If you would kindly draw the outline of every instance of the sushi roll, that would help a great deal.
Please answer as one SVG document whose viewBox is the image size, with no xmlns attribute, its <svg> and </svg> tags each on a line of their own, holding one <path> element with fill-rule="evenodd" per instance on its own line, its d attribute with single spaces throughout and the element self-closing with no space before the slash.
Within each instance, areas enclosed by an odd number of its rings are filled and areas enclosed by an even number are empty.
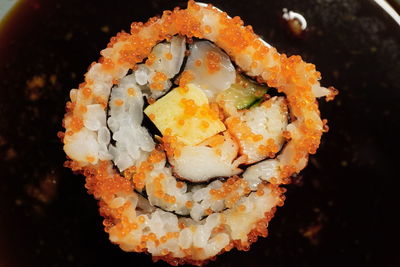
<svg viewBox="0 0 400 267">
<path fill-rule="evenodd" d="M 306 166 L 309 155 L 316 153 L 323 132 L 327 130 L 326 120 L 321 120 L 316 98 L 333 99 L 337 92 L 333 87 L 325 88 L 320 85 L 321 76 L 313 64 L 306 63 L 298 56 L 287 57 L 263 41 L 238 17 L 233 18 L 212 6 L 189 1 L 187 8 L 163 12 L 162 16 L 153 18 L 145 23 L 132 23 L 130 33 L 122 32 L 113 37 L 101 54 L 99 61 L 91 64 L 79 88 L 71 90 L 63 125 L 65 132 L 60 134 L 68 160 L 64 165 L 86 176 L 86 188 L 99 202 L 103 223 L 111 241 L 125 251 L 150 253 L 154 260 L 164 260 L 173 265 L 186 263 L 200 265 L 231 249 L 248 250 L 250 245 L 260 236 L 267 237 L 267 227 L 277 208 L 284 204 L 285 185 Z"/>
</svg>

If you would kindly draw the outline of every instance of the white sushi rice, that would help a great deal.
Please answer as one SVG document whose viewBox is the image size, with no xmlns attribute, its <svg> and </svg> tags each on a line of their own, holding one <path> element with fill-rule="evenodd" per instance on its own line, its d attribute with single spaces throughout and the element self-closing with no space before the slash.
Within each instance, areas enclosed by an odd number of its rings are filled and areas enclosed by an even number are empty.
<svg viewBox="0 0 400 267">
<path fill-rule="evenodd" d="M 114 87 L 112 91 L 109 105 L 110 111 L 108 121 L 108 125 L 113 134 L 112 137 L 115 141 L 115 145 L 110 144 L 109 151 L 113 158 L 115 165 L 122 171 L 136 163 L 141 156 L 147 152 L 151 152 L 154 148 L 155 144 L 147 129 L 141 126 L 143 118 L 143 97 L 140 89 L 135 80 L 134 75 L 128 75 L 121 80 L 118 86 Z M 123 101 L 123 105 L 117 105 L 115 101 Z M 129 95 L 128 90 L 133 90 L 134 95 Z"/>
</svg>

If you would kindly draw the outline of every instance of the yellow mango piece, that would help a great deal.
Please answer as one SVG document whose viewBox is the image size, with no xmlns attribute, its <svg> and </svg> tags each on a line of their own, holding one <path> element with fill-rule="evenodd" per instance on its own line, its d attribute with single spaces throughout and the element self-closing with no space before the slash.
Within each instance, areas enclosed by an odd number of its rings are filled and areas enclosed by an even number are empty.
<svg viewBox="0 0 400 267">
<path fill-rule="evenodd" d="M 193 84 L 188 84 L 183 88 L 179 87 L 172 90 L 163 97 L 147 107 L 144 112 L 152 121 L 160 131 L 164 135 L 176 136 L 178 140 L 182 142 L 186 145 L 196 145 L 200 143 L 204 140 L 225 130 L 226 128 L 222 121 L 218 119 L 218 114 L 211 109 L 206 95 L 201 89 Z"/>
</svg>

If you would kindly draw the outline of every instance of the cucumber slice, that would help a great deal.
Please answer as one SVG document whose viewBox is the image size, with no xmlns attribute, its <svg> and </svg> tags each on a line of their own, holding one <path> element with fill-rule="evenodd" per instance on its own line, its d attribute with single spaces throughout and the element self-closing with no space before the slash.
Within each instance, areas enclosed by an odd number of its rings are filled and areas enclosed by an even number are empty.
<svg viewBox="0 0 400 267">
<path fill-rule="evenodd" d="M 249 108 L 256 104 L 261 100 L 263 96 L 267 91 L 268 87 L 257 84 L 241 74 L 237 74 L 236 81 L 230 88 L 222 92 L 222 98 L 224 101 L 233 102 L 234 106 L 239 110 Z"/>
</svg>

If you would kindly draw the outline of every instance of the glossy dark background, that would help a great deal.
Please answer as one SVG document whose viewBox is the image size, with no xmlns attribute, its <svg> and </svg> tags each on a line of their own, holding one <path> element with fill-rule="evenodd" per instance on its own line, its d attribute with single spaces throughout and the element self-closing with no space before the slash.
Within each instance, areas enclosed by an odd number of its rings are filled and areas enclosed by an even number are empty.
<svg viewBox="0 0 400 267">
<path fill-rule="evenodd" d="M 323 76 L 322 85 L 333 85 L 341 91 L 335 102 L 321 102 L 322 117 L 329 120 L 330 132 L 324 136 L 318 154 L 312 157 L 308 166 L 288 189 L 286 205 L 279 209 L 269 228 L 270 236 L 254 244 L 249 252 L 230 252 L 219 257 L 208 266 L 400 266 L 399 240 L 398 203 L 398 170 L 400 95 L 400 27 L 373 1 L 363 0 L 248 0 L 244 1 L 211 1 L 218 7 L 233 15 L 238 15 L 281 52 L 300 55 L 307 61 L 315 63 Z M 80 83 L 88 65 L 99 57 L 99 51 L 105 47 L 110 37 L 122 29 L 128 31 L 131 21 L 143 21 L 177 5 L 185 6 L 183 1 L 154 0 L 150 2 L 124 1 L 28 0 L 22 5 L 0 30 L 0 266 L 105 266 L 125 264 L 131 266 L 151 264 L 150 256 L 123 252 L 109 241 L 102 228 L 102 220 L 98 214 L 96 201 L 85 192 L 83 177 L 74 175 L 62 166 L 65 158 L 61 145 L 56 135 L 59 131 L 69 90 Z M 283 7 L 303 14 L 308 23 L 308 29 L 298 38 L 288 30 L 288 24 L 281 19 Z"/>
</svg>

